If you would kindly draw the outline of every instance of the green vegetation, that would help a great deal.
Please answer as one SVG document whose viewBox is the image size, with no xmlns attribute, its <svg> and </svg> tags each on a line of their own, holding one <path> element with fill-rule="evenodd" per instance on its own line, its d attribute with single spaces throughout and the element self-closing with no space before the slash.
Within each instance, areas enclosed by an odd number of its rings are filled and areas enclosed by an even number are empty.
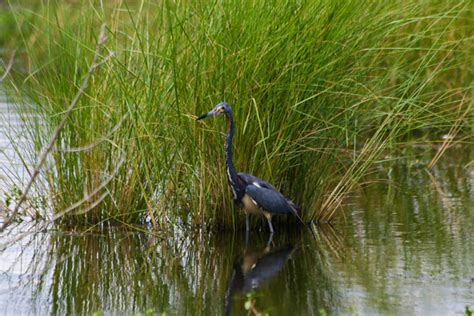
<svg viewBox="0 0 474 316">
<path fill-rule="evenodd" d="M 17 48 L 22 63 L 11 71 L 7 84 L 19 103 L 32 103 L 45 124 L 38 123 L 37 117 L 23 110 L 29 134 L 35 145 L 30 151 L 30 161 L 46 145 L 91 66 L 101 23 L 105 23 L 107 40 L 101 51 L 102 57 L 115 53 L 93 75 L 61 134 L 42 174 L 47 185 L 40 188 L 51 197 L 51 203 L 56 213 L 71 210 L 59 219 L 65 223 L 94 223 L 110 219 L 125 223 L 139 222 L 148 214 L 153 224 L 162 227 L 179 222 L 216 227 L 235 227 L 241 224 L 242 216 L 236 216 L 224 173 L 223 121 L 218 119 L 196 124 L 192 117 L 207 111 L 220 101 L 226 100 L 233 108 L 237 125 L 234 147 L 236 167 L 272 182 L 302 207 L 302 218 L 326 221 L 337 215 L 346 196 L 364 182 L 364 178 L 379 161 L 392 157 L 399 145 L 411 140 L 428 144 L 442 142 L 443 134 L 457 142 L 472 142 L 474 55 L 474 7 L 471 2 L 417 1 L 389 1 L 383 2 L 341 1 L 266 2 L 244 1 L 139 2 L 108 1 L 104 3 L 50 1 L 32 6 L 12 1 L 10 8 L 16 24 L 16 34 L 4 45 Z"/>
</svg>

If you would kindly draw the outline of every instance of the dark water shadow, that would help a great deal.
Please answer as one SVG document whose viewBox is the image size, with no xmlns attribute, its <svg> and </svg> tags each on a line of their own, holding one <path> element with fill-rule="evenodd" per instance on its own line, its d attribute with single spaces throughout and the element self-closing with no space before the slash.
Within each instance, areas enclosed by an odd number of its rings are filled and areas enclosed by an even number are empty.
<svg viewBox="0 0 474 316">
<path fill-rule="evenodd" d="M 230 316 L 234 295 L 248 293 L 257 289 L 264 283 L 268 281 L 276 275 L 283 267 L 295 250 L 294 246 L 290 244 L 279 247 L 272 246 L 273 234 L 270 234 L 267 242 L 265 246 L 247 245 L 242 254 L 235 257 L 233 265 L 233 270 L 230 279 L 228 288 L 225 295 L 224 314 Z M 252 305 L 249 309 L 254 307 Z"/>
<path fill-rule="evenodd" d="M 328 257 L 332 251 L 327 248 L 322 249 L 318 244 L 327 232 L 334 233 L 333 229 L 326 225 L 316 227 L 315 234 L 303 226 L 284 229 L 270 235 L 263 233 L 251 234 L 248 243 L 243 236 L 238 236 L 235 240 L 234 261 L 228 275 L 228 283 L 224 299 L 224 315 L 230 315 L 255 314 L 268 313 L 272 315 L 286 315 L 293 314 L 297 309 L 300 314 L 314 314 L 314 311 L 325 310 L 333 310 L 338 304 L 339 297 L 337 289 L 332 286 Z M 312 304 L 306 303 L 309 298 Z M 331 235 L 326 239 L 332 239 Z M 305 293 L 304 297 L 300 293 Z"/>
</svg>

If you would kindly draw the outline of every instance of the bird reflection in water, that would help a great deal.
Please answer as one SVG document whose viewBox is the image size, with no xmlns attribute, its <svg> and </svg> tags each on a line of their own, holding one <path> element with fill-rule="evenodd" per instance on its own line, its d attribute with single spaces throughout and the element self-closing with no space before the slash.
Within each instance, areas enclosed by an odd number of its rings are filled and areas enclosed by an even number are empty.
<svg viewBox="0 0 474 316">
<path fill-rule="evenodd" d="M 258 249 L 247 249 L 247 243 L 242 256 L 237 256 L 234 260 L 232 273 L 230 279 L 229 285 L 226 292 L 224 307 L 225 315 L 231 315 L 231 310 L 232 302 L 235 294 L 246 294 L 258 288 L 264 283 L 274 277 L 283 267 L 294 251 L 295 247 L 289 244 L 285 246 L 272 249 L 272 234 L 265 247 Z M 258 314 L 254 309 L 254 314 Z M 252 309 L 254 307 L 252 303 Z"/>
</svg>

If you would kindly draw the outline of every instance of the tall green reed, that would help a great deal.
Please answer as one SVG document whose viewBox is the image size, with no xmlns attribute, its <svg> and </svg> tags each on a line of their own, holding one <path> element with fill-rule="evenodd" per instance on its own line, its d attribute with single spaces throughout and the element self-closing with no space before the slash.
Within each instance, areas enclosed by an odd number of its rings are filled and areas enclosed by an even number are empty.
<svg viewBox="0 0 474 316">
<path fill-rule="evenodd" d="M 30 124 L 32 139 L 38 149 L 44 146 L 90 65 L 99 26 L 105 21 L 108 29 L 107 49 L 117 56 L 95 73 L 78 105 L 61 134 L 49 167 L 44 170 L 53 207 L 57 213 L 82 200 L 81 205 L 59 219 L 65 223 L 94 223 L 102 221 L 138 222 L 148 215 L 157 227 L 180 223 L 226 227 L 239 225 L 241 218 L 235 211 L 224 176 L 223 122 L 217 119 L 197 125 L 192 116 L 206 111 L 223 99 L 232 105 L 237 125 L 234 141 L 235 162 L 238 169 L 269 180 L 302 206 L 303 219 L 328 221 L 338 214 L 345 197 L 364 181 L 364 177 L 385 154 L 408 140 L 435 141 L 465 114 L 460 124 L 461 135 L 472 136 L 472 82 L 473 78 L 472 5 L 467 1 L 453 5 L 437 1 L 368 3 L 353 1 L 328 1 L 257 3 L 253 1 L 216 3 L 206 1 L 153 3 L 145 0 L 132 3 L 113 2 L 99 4 L 51 1 L 33 6 L 10 5 L 19 30 L 12 45 L 24 47 L 24 68 L 12 73 L 10 84 L 21 96 L 33 102 L 46 126 Z"/>
</svg>

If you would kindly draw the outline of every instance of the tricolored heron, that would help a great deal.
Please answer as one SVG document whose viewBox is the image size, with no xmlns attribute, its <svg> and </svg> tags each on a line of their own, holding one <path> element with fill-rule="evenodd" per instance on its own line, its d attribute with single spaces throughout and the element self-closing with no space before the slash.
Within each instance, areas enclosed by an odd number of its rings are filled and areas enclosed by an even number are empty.
<svg viewBox="0 0 474 316">
<path fill-rule="evenodd" d="M 271 233 L 274 231 L 271 220 L 273 215 L 288 214 L 292 213 L 296 215 L 299 208 L 290 200 L 285 197 L 274 187 L 269 183 L 261 179 L 249 174 L 236 172 L 232 158 L 232 140 L 234 133 L 234 125 L 233 114 L 230 106 L 225 102 L 221 102 L 214 107 L 211 111 L 196 118 L 198 120 L 217 115 L 225 115 L 227 123 L 227 134 L 225 142 L 226 166 L 226 171 L 228 182 L 233 194 L 234 201 L 239 205 L 243 206 L 246 216 L 246 230 L 249 231 L 249 221 L 248 214 L 263 214 L 267 219 L 269 228 Z"/>
</svg>

